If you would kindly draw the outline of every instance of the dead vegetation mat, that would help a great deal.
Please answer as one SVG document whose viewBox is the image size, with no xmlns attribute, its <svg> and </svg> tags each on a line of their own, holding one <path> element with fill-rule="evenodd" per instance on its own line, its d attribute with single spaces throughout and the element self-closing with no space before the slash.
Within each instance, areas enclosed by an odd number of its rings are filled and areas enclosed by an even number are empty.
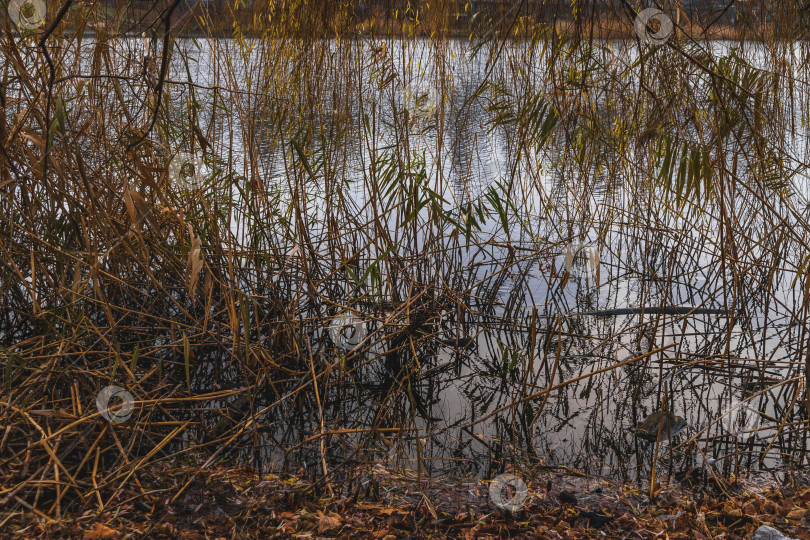
<svg viewBox="0 0 810 540">
<path fill-rule="evenodd" d="M 0 518 L 2 538 L 72 538 L 95 539 L 143 538 L 365 538 L 389 540 L 396 538 L 538 538 L 550 539 L 609 538 L 750 538 L 759 525 L 770 525 L 789 537 L 810 539 L 810 485 L 792 475 L 768 480 L 743 478 L 731 481 L 707 475 L 702 479 L 689 476 L 691 485 L 675 480 L 656 486 L 653 501 L 649 496 L 649 487 L 575 475 L 565 471 L 542 471 L 523 474 L 530 490 L 521 510 L 514 513 L 496 508 L 489 499 L 489 482 L 474 478 L 427 478 L 412 471 L 394 471 L 379 465 L 355 469 L 353 479 L 328 483 L 305 474 L 259 475 L 245 468 L 209 467 L 162 463 L 146 468 L 135 483 L 119 490 L 112 501 L 65 508 L 56 520 L 6 500 Z"/>
</svg>

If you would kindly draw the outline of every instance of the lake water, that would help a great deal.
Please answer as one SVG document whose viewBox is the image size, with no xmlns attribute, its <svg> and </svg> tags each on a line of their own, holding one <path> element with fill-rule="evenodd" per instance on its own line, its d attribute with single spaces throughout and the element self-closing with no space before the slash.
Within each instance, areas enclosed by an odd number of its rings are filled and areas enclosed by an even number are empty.
<svg viewBox="0 0 810 540">
<path fill-rule="evenodd" d="M 726 468 L 735 449 L 748 451 L 744 465 L 772 467 L 803 466 L 807 441 L 798 427 L 808 419 L 803 405 L 806 340 L 801 279 L 793 282 L 806 254 L 799 238 L 807 236 L 807 85 L 793 88 L 795 131 L 784 135 L 785 162 L 797 172 L 790 179 L 790 195 L 767 206 L 743 192 L 725 204 L 735 212 L 736 261 L 718 211 L 662 209 L 662 190 L 639 169 L 649 145 L 611 147 L 609 136 L 647 85 L 661 87 L 661 73 L 636 74 L 639 52 L 635 42 L 601 42 L 591 61 L 606 73 L 626 73 L 622 94 L 601 93 L 594 88 L 616 84 L 605 79 L 590 89 L 567 83 L 568 94 L 554 94 L 546 45 L 507 43 L 502 51 L 485 45 L 476 55 L 467 42 L 392 41 L 249 44 L 180 39 L 171 69 L 170 104 L 178 113 L 176 129 L 162 136 L 168 153 L 197 151 L 203 161 L 204 197 L 212 206 L 225 209 L 238 261 L 248 261 L 252 250 L 285 249 L 291 258 L 310 256 L 310 284 L 283 269 L 258 278 L 284 289 L 288 309 L 312 339 L 314 352 L 336 361 L 356 344 L 345 375 L 328 391 L 324 416 L 335 430 L 412 427 L 419 433 L 347 433 L 331 437 L 328 454 L 336 460 L 376 460 L 415 468 L 417 455 L 430 471 L 489 475 L 508 462 L 525 461 L 629 478 L 647 473 L 654 448 L 631 432 L 667 396 L 673 411 L 687 420 L 687 429 L 660 448 L 664 466 L 679 469 L 704 462 L 701 453 Z M 464 293 L 445 303 L 418 333 L 419 344 L 407 352 L 387 355 L 386 328 L 409 321 L 392 307 L 358 299 L 345 268 L 330 258 L 338 244 L 358 255 L 360 272 L 380 257 L 383 284 L 396 266 L 407 276 L 410 258 L 433 252 L 411 270 L 416 281 Z M 412 222 L 376 206 L 382 186 L 406 186 L 417 178 L 422 196 L 429 187 L 449 213 L 480 203 L 494 186 L 512 206 L 506 229 L 493 212 L 466 236 L 430 225 L 431 206 L 416 210 Z M 499 118 L 498 103 L 522 103 L 534 93 L 558 104 L 582 95 L 590 93 L 581 120 L 607 137 L 589 147 L 601 154 L 583 159 L 582 126 L 560 122 L 546 145 L 528 145 L 518 125 Z M 284 453 L 302 435 L 319 431 L 317 409 L 310 404 L 272 406 L 263 417 L 262 444 L 270 461 L 297 460 L 317 468 L 320 454 L 314 444 Z M 361 338 L 343 347 L 322 328 L 322 318 L 341 313 L 348 306 L 363 325 Z M 773 58 L 757 45 L 716 42 L 688 45 L 717 59 L 735 49 L 754 65 L 771 68 Z M 772 426 L 748 435 L 717 420 L 736 401 L 765 414 L 752 425 L 749 416 L 734 417 L 750 427 Z M 195 120 L 211 147 L 205 152 L 183 146 L 189 138 L 187 106 L 196 100 Z M 725 308 L 732 314 L 656 314 L 655 306 Z M 292 234 L 277 210 L 286 208 L 296 200 L 304 215 Z M 144 40 L 129 39 L 122 66 L 148 55 Z M 564 381 L 576 381 L 485 419 L 493 411 Z M 798 44 L 787 70 L 799 81 L 806 80 Z M 275 66 L 274 50 L 299 46 L 300 56 Z M 603 316 L 582 313 L 647 306 L 647 313 Z M 408 285 L 389 286 L 378 296 L 397 304 Z M 457 351 L 439 342 L 474 337 L 474 346 Z M 254 203 L 270 227 L 257 229 L 256 215 L 244 210 Z M 572 62 L 560 59 L 560 78 L 571 77 Z M 384 184 L 386 166 L 401 176 L 392 184 Z M 293 144 L 307 140 L 305 164 Z M 271 337 L 260 327 L 252 339 L 259 344 Z M 130 86 L 126 91 L 146 97 L 146 87 Z M 696 74 L 693 92 L 708 92 Z M 347 225 L 335 230 L 330 219 L 336 215 Z M 273 401 L 257 397 L 258 410 Z M 612 370 L 612 364 L 642 357 Z M 571 278 L 561 284 L 567 265 Z"/>
</svg>

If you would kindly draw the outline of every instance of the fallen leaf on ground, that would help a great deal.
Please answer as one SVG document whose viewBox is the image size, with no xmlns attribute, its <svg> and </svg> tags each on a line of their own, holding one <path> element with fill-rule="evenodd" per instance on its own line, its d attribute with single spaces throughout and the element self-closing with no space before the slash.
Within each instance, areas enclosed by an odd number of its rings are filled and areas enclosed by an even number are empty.
<svg viewBox="0 0 810 540">
<path fill-rule="evenodd" d="M 110 540 L 120 538 L 121 534 L 117 531 L 100 523 L 96 523 L 94 529 L 84 532 L 84 540 Z"/>
<path fill-rule="evenodd" d="M 330 530 L 341 526 L 342 521 L 339 515 L 335 513 L 330 513 L 329 515 L 325 515 L 319 512 L 318 531 L 319 533 L 323 533 Z"/>
</svg>

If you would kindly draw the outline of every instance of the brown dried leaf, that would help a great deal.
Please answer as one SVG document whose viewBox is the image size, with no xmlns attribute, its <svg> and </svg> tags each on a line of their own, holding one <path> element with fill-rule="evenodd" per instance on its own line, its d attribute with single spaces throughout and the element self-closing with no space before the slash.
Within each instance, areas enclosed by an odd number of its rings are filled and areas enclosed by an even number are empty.
<svg viewBox="0 0 810 540">
<path fill-rule="evenodd" d="M 793 508 L 785 517 L 785 519 L 798 521 L 804 518 L 807 512 L 808 511 L 802 508 Z"/>
<path fill-rule="evenodd" d="M 127 212 L 132 222 L 135 223 L 137 219 L 137 215 L 135 209 L 132 197 L 129 188 L 125 188 L 124 195 L 124 200 L 127 210 Z"/>
<path fill-rule="evenodd" d="M 335 513 L 330 513 L 329 515 L 325 515 L 319 511 L 318 532 L 320 534 L 335 528 L 340 527 L 342 523 L 340 515 Z"/>
<path fill-rule="evenodd" d="M 192 237 L 192 246 L 188 256 L 187 267 L 187 278 L 189 281 L 189 295 L 193 298 L 199 276 L 199 272 L 203 266 L 203 259 L 201 255 L 201 239 L 193 233 L 193 231 L 190 225 L 188 225 L 189 232 Z"/>
<path fill-rule="evenodd" d="M 86 540 L 108 540 L 120 538 L 121 534 L 117 531 L 106 526 L 100 523 L 96 523 L 94 529 L 84 532 L 83 538 Z"/>
<path fill-rule="evenodd" d="M 150 212 L 150 207 L 146 200 L 138 193 L 134 191 L 130 191 L 131 196 L 134 203 L 139 213 L 144 216 L 148 215 Z"/>
<path fill-rule="evenodd" d="M 37 146 L 39 147 L 40 151 L 44 151 L 45 147 L 45 139 L 41 136 L 32 130 L 27 128 L 23 128 L 20 133 L 21 136 L 29 140 Z"/>
</svg>

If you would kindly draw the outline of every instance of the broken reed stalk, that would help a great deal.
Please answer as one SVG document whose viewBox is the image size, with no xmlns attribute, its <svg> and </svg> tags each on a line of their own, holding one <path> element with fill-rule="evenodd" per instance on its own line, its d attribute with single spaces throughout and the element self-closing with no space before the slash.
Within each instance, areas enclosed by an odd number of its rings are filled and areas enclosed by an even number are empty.
<svg viewBox="0 0 810 540">
<path fill-rule="evenodd" d="M 658 491 L 658 486 L 656 480 L 656 467 L 658 459 L 658 451 L 661 439 L 663 425 L 666 420 L 668 428 L 666 429 L 672 429 L 669 412 L 668 413 L 667 395 L 666 391 L 662 393 L 660 409 L 660 415 L 658 424 L 656 437 L 654 445 L 650 476 L 649 497 L 650 501 L 654 501 Z"/>
</svg>

